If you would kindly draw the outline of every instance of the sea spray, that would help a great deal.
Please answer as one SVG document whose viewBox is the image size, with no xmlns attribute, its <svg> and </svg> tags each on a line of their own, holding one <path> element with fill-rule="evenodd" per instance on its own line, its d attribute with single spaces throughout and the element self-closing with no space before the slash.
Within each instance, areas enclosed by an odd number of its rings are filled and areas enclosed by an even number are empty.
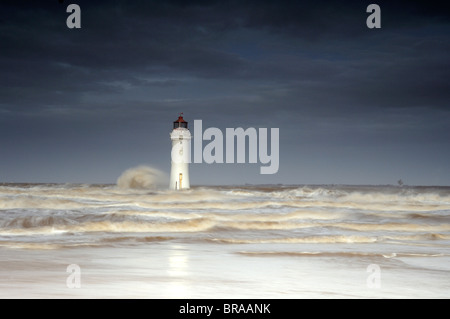
<svg viewBox="0 0 450 319">
<path fill-rule="evenodd" d="M 159 188 L 163 187 L 166 183 L 167 178 L 165 173 L 157 169 L 147 166 L 142 165 L 137 167 L 131 168 L 124 171 L 117 181 L 117 186 L 120 188 L 143 189 L 152 189 Z"/>
</svg>

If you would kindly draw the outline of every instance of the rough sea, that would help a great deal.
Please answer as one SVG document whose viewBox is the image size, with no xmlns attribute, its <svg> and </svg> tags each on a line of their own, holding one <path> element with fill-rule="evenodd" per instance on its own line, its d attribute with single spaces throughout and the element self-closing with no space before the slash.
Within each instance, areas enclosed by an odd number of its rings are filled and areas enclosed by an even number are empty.
<svg viewBox="0 0 450 319">
<path fill-rule="evenodd" d="M 0 184 L 0 298 L 293 298 L 450 298 L 450 187 L 349 186 L 333 185 L 200 186 L 182 191 L 119 187 L 115 185 L 45 184 Z"/>
</svg>

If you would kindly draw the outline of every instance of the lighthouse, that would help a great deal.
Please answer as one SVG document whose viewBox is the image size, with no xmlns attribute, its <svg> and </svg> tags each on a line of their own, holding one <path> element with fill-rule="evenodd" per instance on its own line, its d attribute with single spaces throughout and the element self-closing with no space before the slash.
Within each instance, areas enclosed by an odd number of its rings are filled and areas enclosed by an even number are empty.
<svg viewBox="0 0 450 319">
<path fill-rule="evenodd" d="M 169 188 L 174 190 L 189 189 L 190 187 L 189 174 L 190 146 L 191 134 L 188 128 L 188 123 L 183 118 L 183 113 L 181 113 L 176 121 L 173 122 L 173 129 L 170 136 L 172 142 L 171 161 L 171 171 Z"/>
</svg>

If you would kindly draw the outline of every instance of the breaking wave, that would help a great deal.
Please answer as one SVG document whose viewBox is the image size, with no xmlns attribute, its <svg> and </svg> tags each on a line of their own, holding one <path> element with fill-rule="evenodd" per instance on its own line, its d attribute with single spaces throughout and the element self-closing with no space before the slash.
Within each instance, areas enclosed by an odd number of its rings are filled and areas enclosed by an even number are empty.
<svg viewBox="0 0 450 319">
<path fill-rule="evenodd" d="M 151 189 L 160 188 L 164 187 L 167 181 L 166 175 L 161 171 L 157 169 L 147 166 L 140 166 L 128 169 L 118 178 L 117 182 L 117 186 L 121 188 L 138 189 Z"/>
<path fill-rule="evenodd" d="M 163 173 L 147 166 L 140 166 L 125 171 L 114 185 L 0 184 L 0 247 L 14 249 L 63 249 L 77 247 L 97 247 L 123 245 L 147 245 L 175 241 L 179 243 L 202 243 L 224 247 L 261 246 L 305 248 L 323 253 L 329 251 L 333 254 L 346 253 L 341 247 L 369 247 L 362 251 L 368 254 L 375 247 L 387 256 L 394 250 L 397 254 L 423 254 L 438 255 L 443 253 L 450 241 L 450 188 L 420 188 L 337 186 L 244 186 L 196 187 L 180 192 L 171 191 L 166 189 Z"/>
</svg>

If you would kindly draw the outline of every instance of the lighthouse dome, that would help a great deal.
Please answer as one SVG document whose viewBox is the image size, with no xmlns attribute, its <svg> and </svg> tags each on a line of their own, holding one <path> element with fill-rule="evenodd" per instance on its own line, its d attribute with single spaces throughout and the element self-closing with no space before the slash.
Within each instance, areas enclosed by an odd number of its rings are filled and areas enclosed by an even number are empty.
<svg viewBox="0 0 450 319">
<path fill-rule="evenodd" d="M 173 122 L 173 127 L 174 129 L 179 128 L 186 128 L 186 130 L 188 126 L 188 122 L 186 122 L 183 118 L 183 113 L 180 113 L 180 114 L 177 120 Z"/>
</svg>

